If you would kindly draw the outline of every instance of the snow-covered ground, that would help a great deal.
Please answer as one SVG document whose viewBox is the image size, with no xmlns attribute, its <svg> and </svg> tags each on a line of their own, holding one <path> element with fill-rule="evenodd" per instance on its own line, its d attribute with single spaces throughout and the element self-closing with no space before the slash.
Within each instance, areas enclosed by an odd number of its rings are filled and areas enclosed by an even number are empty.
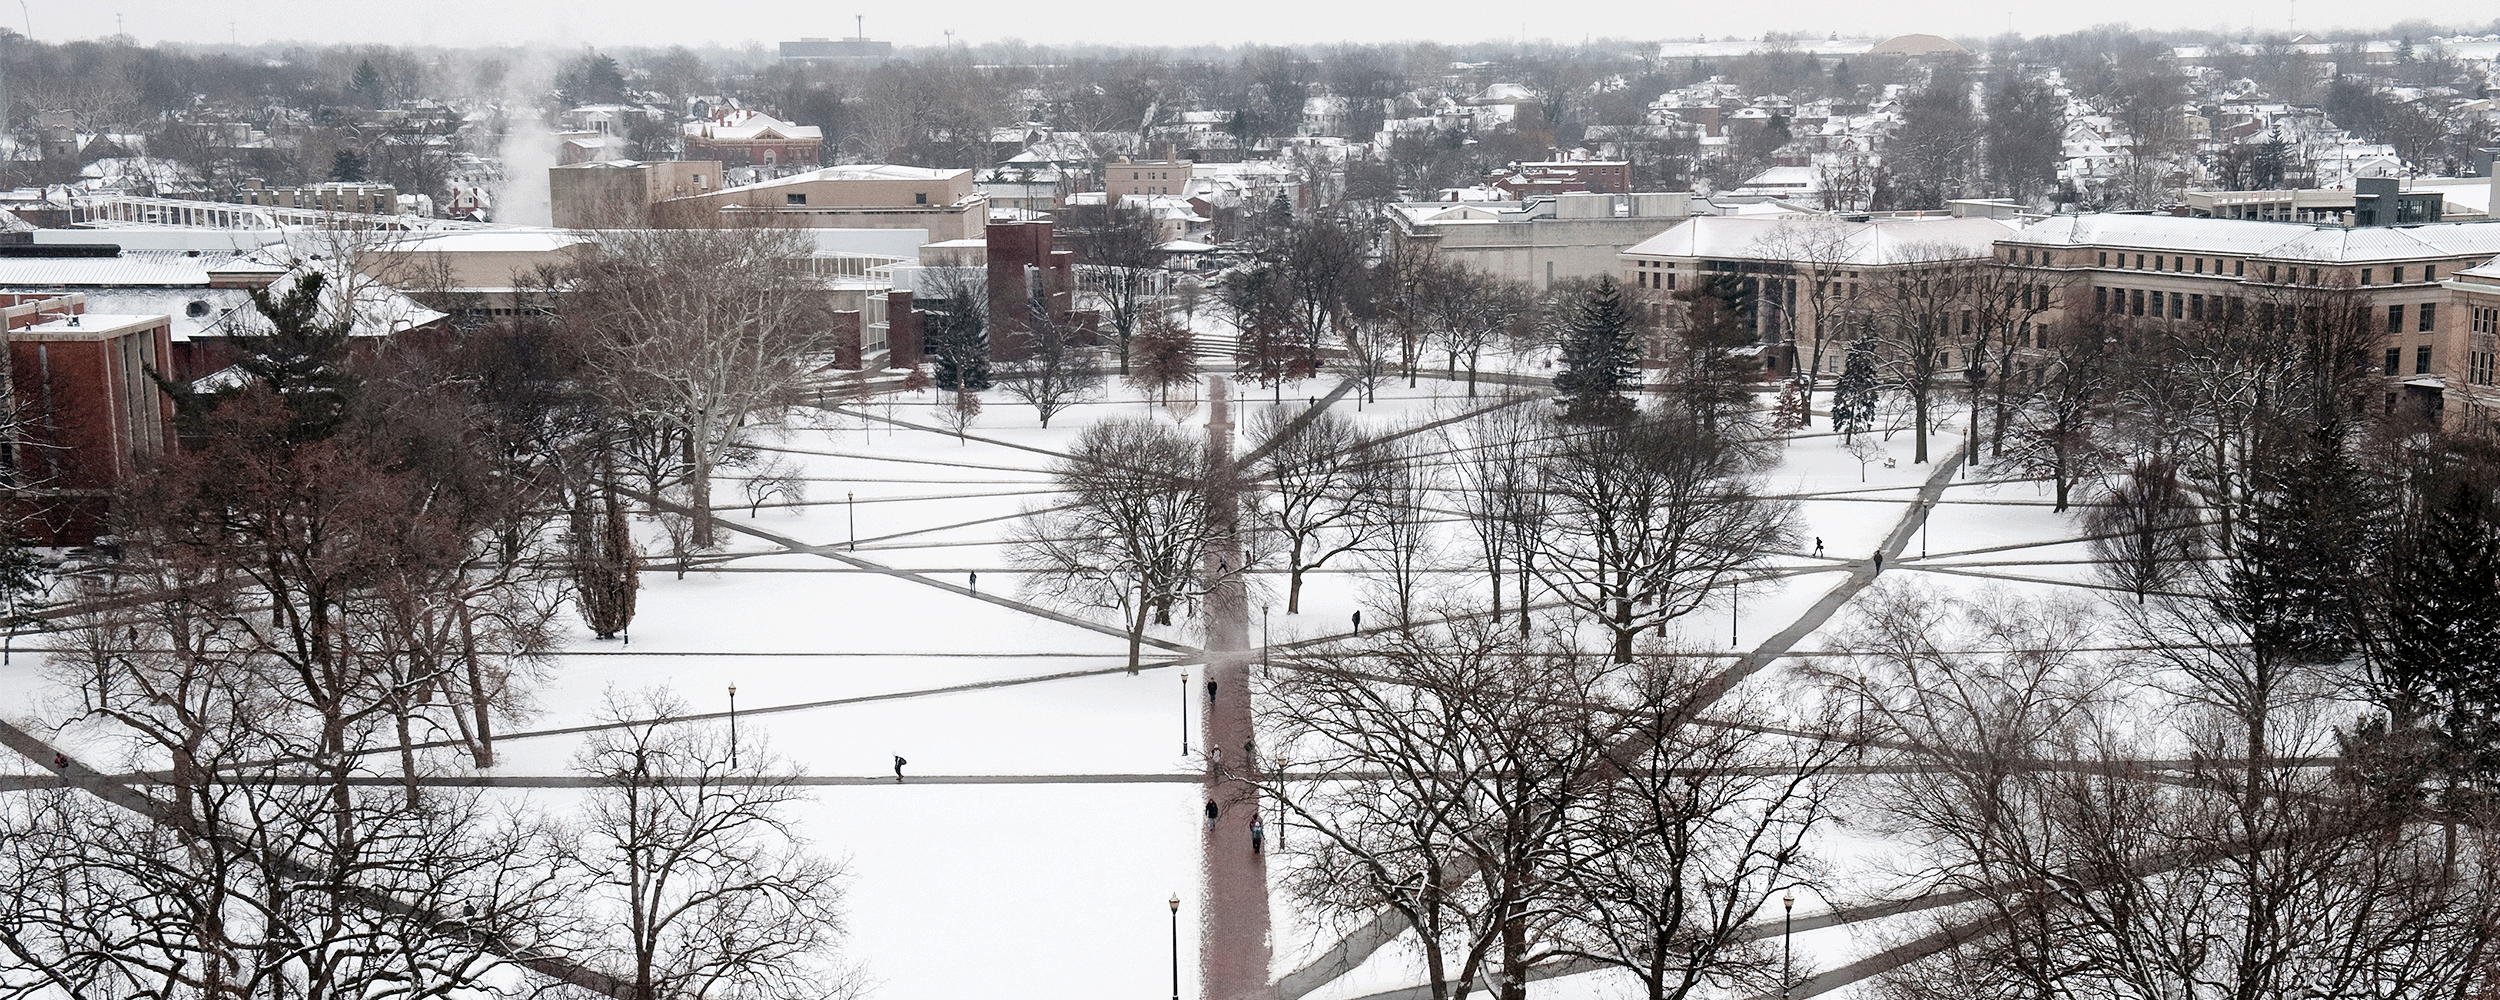
<svg viewBox="0 0 2500 1000">
<path fill-rule="evenodd" d="M 1147 669 L 1127 674 L 1124 641 L 1106 615 L 1093 629 L 1028 612 L 999 542 L 1022 511 L 1054 502 L 1047 468 L 1087 421 L 1135 413 L 1202 427 L 1206 412 L 1193 401 L 1158 407 L 1117 386 L 1109 399 L 1080 406 L 1039 427 L 1030 408 L 996 391 L 963 441 L 943 432 L 926 396 L 840 415 L 808 414 L 758 435 L 759 451 L 804 485 L 800 496 L 771 496 L 750 513 L 737 472 L 717 487 L 727 552 L 679 576 L 655 556 L 629 638 L 605 642 L 577 633 L 537 692 L 535 717 L 501 740 L 497 775 L 564 775 L 581 736 L 533 733 L 593 724 L 606 691 L 670 688 L 699 712 L 726 712 L 734 683 L 741 743 L 813 776 L 890 777 L 892 756 L 909 758 L 909 776 L 1046 776 L 1030 783 L 871 783 L 817 787 L 800 820 L 819 849 L 850 861 L 848 954 L 875 980 L 877 1000 L 948 1000 L 1007 991 L 1036 1000 L 1163 995 L 1170 987 L 1171 895 L 1180 895 L 1183 992 L 1194 992 L 1199 794 L 1180 744 L 1197 708 L 1169 655 L 1149 647 Z M 1788 445 L 1768 484 L 1799 499 L 1802 544 L 1736 595 L 1682 622 L 1688 648 L 1754 648 L 1843 582 L 1903 520 L 1935 466 L 1911 464 L 1908 433 L 1894 434 L 1871 463 L 1847 451 L 1819 424 Z M 1923 547 L 1917 538 L 1886 570 L 1964 589 L 2004 576 L 2026 591 L 2089 578 L 2071 515 L 2051 513 L 2035 484 L 1958 481 L 1946 488 Z M 1284 614 L 1281 573 L 1253 584 L 1251 639 L 1279 644 L 1343 633 L 1371 593 L 1350 558 L 1309 576 L 1300 614 Z M 1400 380 L 1362 404 L 1350 394 L 1334 405 L 1372 429 L 1412 426 L 1494 402 L 1497 385 L 1470 401 L 1460 384 L 1427 376 L 1412 390 Z M 1838 894 L 1893 892 L 1879 839 L 1852 825 L 1830 835 L 1830 846 L 1862 863 L 1843 867 Z M 1411 954 L 1391 947 L 1313 998 L 1347 1000 L 1416 982 Z M 56 695 L 28 655 L 0 668 L 0 710 L 18 719 L 49 717 Z M 1278 900 L 1275 947 L 1280 972 L 1335 939 Z M 1800 966 L 1837 964 L 1873 946 L 1865 927 L 1799 935 Z M 1538 988 L 1544 996 L 1612 996 L 1614 984 L 1589 974 Z M 1747 683 L 1774 704 L 1796 678 L 1772 668 Z M 1335 385 L 1314 380 L 1281 393 L 1297 409 Z M 1153 633 L 1183 647 L 1198 642 L 1192 621 Z M 1962 445 L 1950 427 L 1930 443 L 1939 459 Z M 1268 405 L 1269 392 L 1243 387 L 1245 409 Z M 1451 574 L 1452 585 L 1478 588 L 1475 574 Z M 983 600 L 958 592 L 977 576 Z M 1453 526 L 1448 549 L 1467 547 Z"/>
</svg>

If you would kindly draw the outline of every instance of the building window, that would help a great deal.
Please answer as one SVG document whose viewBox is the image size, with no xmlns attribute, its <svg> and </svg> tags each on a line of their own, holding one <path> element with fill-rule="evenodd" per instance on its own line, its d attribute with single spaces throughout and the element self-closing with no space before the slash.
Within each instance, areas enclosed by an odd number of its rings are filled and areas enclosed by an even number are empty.
<svg viewBox="0 0 2500 1000">
<path fill-rule="evenodd" d="M 917 205 L 924 205 L 928 204 L 928 197 L 926 193 L 915 193 L 914 202 Z"/>
<path fill-rule="evenodd" d="M 2106 267 L 2108 264 L 2108 255 L 2106 250 L 2098 253 L 2099 262 L 2099 266 Z"/>
<path fill-rule="evenodd" d="M 2164 270 L 2164 258 L 2159 255 L 2155 255 L 2152 260 L 2154 270 L 2158 272 Z"/>
<path fill-rule="evenodd" d="M 2164 291 L 2154 289 L 2151 293 L 2151 315 L 2158 318 L 2164 315 Z"/>
<path fill-rule="evenodd" d="M 2099 286 L 2094 286 L 2094 311 L 2099 312 L 2107 312 L 2108 288 Z"/>
<path fill-rule="evenodd" d="M 2245 260 L 2234 261 L 2234 277 L 2245 277 Z"/>
<path fill-rule="evenodd" d="M 2312 285 L 2320 284 L 2320 272 L 2318 268 L 2313 267 L 2308 269 L 2308 283 Z"/>
<path fill-rule="evenodd" d="M 2270 283 L 2277 281 L 2277 268 L 2273 265 L 2268 265 L 2266 272 L 2265 280 Z"/>
<path fill-rule="evenodd" d="M 2373 284 L 2373 270 L 2369 268 L 2363 268 L 2360 272 L 2360 276 L 2359 283 L 2365 286 Z M 2399 270 L 2398 275 L 2392 280 L 2401 283 L 2401 274 Z"/>
<path fill-rule="evenodd" d="M 2203 258 L 2199 258 L 2195 261 L 2194 268 L 2194 272 L 2200 274 L 2205 273 L 2205 268 L 2206 260 Z"/>
<path fill-rule="evenodd" d="M 2384 361 L 2384 374 L 2391 376 L 2399 374 L 2402 353 L 2400 348 L 2391 347 L 2385 350 Z"/>
<path fill-rule="evenodd" d="M 2386 332 L 2392 333 L 2401 332 L 2404 305 L 2398 304 L 2387 307 Z"/>
<path fill-rule="evenodd" d="M 2426 332 L 2433 331 L 2436 326 L 2436 303 L 2423 303 L 2419 308 L 2418 331 Z"/>
<path fill-rule="evenodd" d="M 2426 264 L 2424 267 L 2422 280 L 2425 282 L 2431 282 L 2436 281 L 2436 265 Z"/>
<path fill-rule="evenodd" d="M 2500 308 L 2475 306 L 2469 308 L 2470 328 L 2471 332 L 2477 334 L 2500 334 Z"/>
<path fill-rule="evenodd" d="M 2189 318 L 2200 321 L 2205 318 L 2205 296 L 2201 294 L 2191 294 L 2189 308 L 2190 313 Z"/>
<path fill-rule="evenodd" d="M 2145 256 L 2142 254 L 2136 254 L 2134 258 L 2134 268 L 2140 270 L 2145 267 Z"/>
<path fill-rule="evenodd" d="M 807 204 L 807 196 L 803 193 L 790 193 L 785 196 L 785 204 L 792 206 L 802 206 Z"/>
<path fill-rule="evenodd" d="M 2433 359 L 2433 345 L 2424 344 L 2417 347 L 2415 374 L 2421 375 L 2430 373 Z"/>
<path fill-rule="evenodd" d="M 2405 280 L 2405 267 L 2395 265 L 2392 269 L 2391 283 L 2402 284 Z M 2368 284 L 2368 272 L 2365 268 L 2363 284 Z"/>
<path fill-rule="evenodd" d="M 2130 293 L 2131 314 L 2138 316 L 2144 315 L 2145 309 L 2145 291 L 2141 289 L 2134 289 Z"/>
</svg>

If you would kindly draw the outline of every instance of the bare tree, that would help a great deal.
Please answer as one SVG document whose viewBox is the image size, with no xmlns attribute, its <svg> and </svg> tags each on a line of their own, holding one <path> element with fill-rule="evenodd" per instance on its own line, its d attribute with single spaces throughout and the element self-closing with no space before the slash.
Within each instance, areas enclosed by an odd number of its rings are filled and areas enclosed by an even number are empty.
<svg viewBox="0 0 2500 1000">
<path fill-rule="evenodd" d="M 1305 575 L 1340 555 L 1361 550 L 1370 541 L 1375 524 L 1371 512 L 1382 500 L 1373 492 L 1380 483 L 1367 469 L 1374 457 L 1350 419 L 1331 411 L 1321 411 L 1300 424 L 1287 408 L 1279 406 L 1261 410 L 1252 420 L 1250 435 L 1267 452 L 1253 472 L 1259 500 L 1253 514 L 1263 526 L 1281 536 L 1288 577 L 1286 612 L 1297 613 Z"/>
<path fill-rule="evenodd" d="M 1208 530 L 1205 515 L 1206 457 L 1204 447 L 1173 427 L 1148 418 L 1115 418 L 1088 425 L 1066 457 L 1054 462 L 1053 479 L 1068 498 L 1057 508 L 1031 510 L 1017 525 L 1008 550 L 1011 561 L 1032 573 L 1027 583 L 1040 598 L 1119 611 L 1129 638 L 1129 668 L 1136 671 L 1147 624 L 1169 624 L 1175 606 L 1193 597 Z"/>
<path fill-rule="evenodd" d="M 1100 392 L 1104 378 L 1092 351 L 1077 343 L 1078 332 L 1067 322 L 1054 318 L 1048 292 L 1037 288 L 1031 297 L 1029 327 L 1023 335 L 1028 351 L 1001 366 L 1001 386 L 1007 393 L 1033 406 L 1043 427 L 1047 427 L 1052 416 Z M 1122 366 L 1126 369 L 1125 339 Z"/>
<path fill-rule="evenodd" d="M 2203 514 L 2175 465 L 2165 458 L 2155 457 L 2137 461 L 2122 481 L 2110 487 L 2085 519 L 2102 576 L 2143 603 L 2149 594 L 2166 589 L 2172 581 L 2195 573 L 2191 565 L 2206 553 Z"/>
<path fill-rule="evenodd" d="M 933 409 L 940 422 L 950 431 L 956 434 L 960 445 L 968 443 L 967 433 L 970 426 L 976 422 L 983 408 L 979 393 L 967 388 L 958 388 L 948 394 L 944 402 Z"/>
<path fill-rule="evenodd" d="M 668 694 L 629 699 L 612 695 L 605 714 L 610 725 L 596 731 L 577 757 L 577 770 L 596 780 L 569 863 L 578 874 L 577 914 L 600 916 L 575 922 L 578 953 L 615 963 L 630 981 L 632 1000 L 653 1000 L 696 995 L 741 998 L 842 998 L 857 995 L 858 983 L 832 955 L 841 932 L 843 867 L 812 854 L 787 815 L 800 794 L 759 739 L 749 738 L 734 764 L 723 732 L 683 722 L 684 704 Z"/>
<path fill-rule="evenodd" d="M 1436 281 L 1426 290 L 1425 314 L 1433 343 L 1445 352 L 1453 369 L 1463 364 L 1466 371 L 1468 396 L 1473 399 L 1478 393 L 1478 371 L 1483 351 L 1500 337 L 1512 334 L 1534 317 L 1534 307 L 1530 294 L 1523 286 L 1458 266 L 1441 268 Z"/>
<path fill-rule="evenodd" d="M 1080 253 L 1079 271 L 1091 300 L 1100 306 L 1102 317 L 1119 347 L 1119 375 L 1131 374 L 1132 340 L 1147 324 L 1162 317 L 1165 308 L 1157 287 L 1163 255 L 1157 221 L 1144 208 L 1124 203 L 1093 208 L 1069 208 L 1070 220 L 1061 228 Z"/>
<path fill-rule="evenodd" d="M 1536 652 L 1480 619 L 1446 626 L 1393 628 L 1351 654 L 1286 670 L 1273 680 L 1267 744 L 1295 762 L 1298 773 L 1321 779 L 1265 785 L 1297 826 L 1312 829 L 1302 864 L 1286 869 L 1283 889 L 1320 913 L 1343 919 L 1389 910 L 1415 927 L 1431 997 L 1457 1000 L 1490 981 L 1503 996 L 1522 996 L 1530 969 L 1551 955 L 1567 819 L 1580 795 L 1572 781 L 1598 759 L 1604 739 L 1590 710 L 1606 675 L 1601 662 L 1557 652 Z"/>
<path fill-rule="evenodd" d="M 1568 605 L 1609 630 L 1617 662 L 1630 663 L 1634 638 L 1644 629 L 1663 626 L 1715 597 L 1714 589 L 1786 542 L 1792 531 L 1793 504 L 1764 496 L 1740 448 L 1683 422 L 1643 419 L 1618 427 L 1597 428 L 1563 437 L 1540 466 L 1551 527 L 1540 535 L 1534 572 Z"/>
<path fill-rule="evenodd" d="M 1522 639 L 1528 635 L 1530 560 L 1540 531 L 1544 501 L 1536 470 L 1540 448 L 1555 426 L 1546 410 L 1528 405 L 1509 405 L 1477 418 L 1468 425 L 1463 441 L 1455 431 L 1444 436 L 1457 459 L 1454 497 L 1477 543 L 1490 584 L 1492 617 L 1498 622 L 1503 616 L 1503 585 L 1506 569 L 1516 570 L 1518 610 Z"/>
<path fill-rule="evenodd" d="M 806 263 L 810 245 L 802 233 L 769 227 L 606 231 L 590 246 L 567 294 L 567 309 L 595 334 L 593 369 L 609 402 L 677 431 L 696 548 L 709 550 L 715 543 L 710 481 L 720 456 L 738 442 L 749 419 L 787 406 L 820 347 L 820 304 Z"/>
<path fill-rule="evenodd" d="M 1438 562 L 1437 553 L 1439 510 L 1434 504 L 1441 485 L 1440 465 L 1415 458 L 1406 439 L 1370 443 L 1357 457 L 1363 500 L 1359 515 L 1367 524 L 1366 534 L 1375 542 L 1361 553 L 1388 592 L 1397 625 L 1412 621 L 1424 580 Z"/>
<path fill-rule="evenodd" d="M 1558 953 L 1629 971 L 1647 1000 L 1676 1000 L 1708 987 L 1749 986 L 1768 992 L 1780 989 L 1777 952 L 1745 933 L 1757 927 L 1776 895 L 1822 874 L 1806 838 L 1826 818 L 1831 791 L 1825 771 L 1848 750 L 1845 741 L 1792 741 L 1732 727 L 1695 725 L 1705 710 L 1735 718 L 1776 718 L 1779 712 L 1766 706 L 1725 703 L 1710 682 L 1711 659 L 1648 651 L 1616 680 L 1615 709 L 1605 710 L 1617 742 L 1605 757 L 1615 779 L 1600 786 L 1568 839 L 1569 918 Z"/>
<path fill-rule="evenodd" d="M 1764 259 L 1786 262 L 1789 271 L 1778 280 L 1791 287 L 1782 298 L 1790 304 L 1777 313 L 1790 347 L 1805 345 L 1801 380 L 1810 399 L 1823 371 L 1826 346 L 1835 338 L 1855 334 L 1854 317 L 1848 311 L 1855 297 L 1846 293 L 1864 241 L 1873 239 L 1834 216 L 1817 216 L 1810 219 L 1784 221 L 1754 241 Z"/>
<path fill-rule="evenodd" d="M 1175 387 L 1194 384 L 1200 376 L 1195 343 L 1188 330 L 1164 317 L 1158 316 L 1149 319 L 1137 332 L 1135 339 L 1136 367 L 1127 375 L 1127 381 L 1142 392 L 1153 394 L 1158 402 L 1167 402 L 1170 390 Z"/>
<path fill-rule="evenodd" d="M 1914 463 L 1927 463 L 1931 407 L 1944 375 L 1951 370 L 1950 348 L 1975 336 L 1979 326 L 1969 295 L 1972 283 L 1988 262 L 1971 260 L 1963 248 L 1948 244 L 1914 244 L 1903 249 L 1894 266 L 1869 283 L 1882 340 L 1882 368 L 1913 408 Z"/>
</svg>

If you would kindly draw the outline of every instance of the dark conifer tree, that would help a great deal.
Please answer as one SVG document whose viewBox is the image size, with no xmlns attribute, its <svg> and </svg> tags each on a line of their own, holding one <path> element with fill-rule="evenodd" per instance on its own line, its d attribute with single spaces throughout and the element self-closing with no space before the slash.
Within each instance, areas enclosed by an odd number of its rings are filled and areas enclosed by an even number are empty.
<svg viewBox="0 0 2500 1000">
<path fill-rule="evenodd" d="M 1843 370 L 1835 387 L 1832 405 L 1832 423 L 1848 439 L 1873 425 L 1878 398 L 1876 340 L 1871 337 L 1861 337 L 1853 341 L 1847 353 Z"/>
<path fill-rule="evenodd" d="M 1636 409 L 1630 395 L 1639 385 L 1639 347 L 1635 338 L 1631 314 L 1612 278 L 1601 278 L 1593 292 L 1582 302 L 1565 330 L 1561 348 L 1560 369 L 1554 377 L 1566 422 L 1618 425 L 1631 419 Z"/>
</svg>

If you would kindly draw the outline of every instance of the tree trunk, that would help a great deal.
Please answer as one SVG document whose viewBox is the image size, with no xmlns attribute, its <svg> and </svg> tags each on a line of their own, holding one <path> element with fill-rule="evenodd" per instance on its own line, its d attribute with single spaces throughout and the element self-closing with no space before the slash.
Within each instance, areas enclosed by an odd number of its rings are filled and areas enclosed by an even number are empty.
<svg viewBox="0 0 2500 1000">
<path fill-rule="evenodd" d="M 460 610 L 463 652 L 474 723 L 472 747 L 474 765 L 481 768 L 495 766 L 492 738 L 490 700 L 484 685 L 483 672 L 479 664 L 471 609 L 464 603 Z"/>
<path fill-rule="evenodd" d="M 706 411 L 699 414 L 702 421 L 699 427 L 689 428 L 686 452 L 688 460 L 688 497 L 693 519 L 691 545 L 697 550 L 708 550 L 716 546 L 712 513 L 711 490 L 712 457 L 708 436 L 710 414 Z"/>
<path fill-rule="evenodd" d="M 1924 464 L 1929 460 L 1928 447 L 1928 429 L 1929 401 L 1926 395 L 1922 393 L 1913 396 L 1914 408 L 1914 464 Z"/>
</svg>

